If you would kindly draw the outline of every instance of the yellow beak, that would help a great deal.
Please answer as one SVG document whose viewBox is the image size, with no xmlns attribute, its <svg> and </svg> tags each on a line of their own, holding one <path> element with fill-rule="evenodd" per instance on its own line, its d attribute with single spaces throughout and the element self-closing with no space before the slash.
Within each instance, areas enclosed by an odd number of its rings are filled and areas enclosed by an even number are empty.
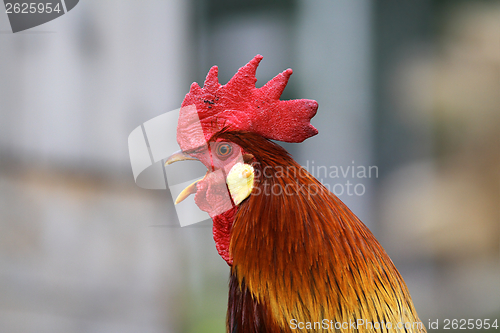
<svg viewBox="0 0 500 333">
<path fill-rule="evenodd" d="M 197 189 L 196 184 L 201 180 L 197 180 L 195 181 L 184 189 L 177 197 L 174 203 L 176 204 L 176 205 L 184 200 L 190 195 L 196 193 Z"/>
<path fill-rule="evenodd" d="M 187 160 L 197 160 L 181 150 L 179 150 L 168 157 L 165 162 L 164 166 L 165 166 L 169 165 L 175 162 Z M 186 199 L 189 195 L 196 193 L 197 188 L 196 187 L 197 184 L 199 180 L 197 180 L 185 188 L 177 197 L 175 201 L 175 205 L 181 202 Z"/>
<path fill-rule="evenodd" d="M 164 165 L 166 166 L 178 161 L 191 160 L 197 160 L 181 150 L 179 150 L 171 155 L 167 158 Z"/>
</svg>

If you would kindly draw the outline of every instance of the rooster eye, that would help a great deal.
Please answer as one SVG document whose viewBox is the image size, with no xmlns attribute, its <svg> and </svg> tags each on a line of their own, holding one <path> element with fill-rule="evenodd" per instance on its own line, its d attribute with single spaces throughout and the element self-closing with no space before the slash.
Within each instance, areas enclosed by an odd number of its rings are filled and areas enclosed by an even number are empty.
<svg viewBox="0 0 500 333">
<path fill-rule="evenodd" d="M 226 143 L 222 143 L 216 146 L 216 153 L 218 157 L 223 158 L 223 159 L 228 157 L 232 152 L 232 147 L 230 144 Z"/>
</svg>

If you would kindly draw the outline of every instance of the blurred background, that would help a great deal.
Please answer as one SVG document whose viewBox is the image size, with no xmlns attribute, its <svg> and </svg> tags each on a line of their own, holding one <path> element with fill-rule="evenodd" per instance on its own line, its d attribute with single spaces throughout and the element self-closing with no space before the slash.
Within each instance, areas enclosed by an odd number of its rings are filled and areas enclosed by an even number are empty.
<svg viewBox="0 0 500 333">
<path fill-rule="evenodd" d="M 202 83 L 211 65 L 218 65 L 222 84 L 258 53 L 265 56 L 257 72 L 258 87 L 289 66 L 295 70 L 282 99 L 305 98 L 318 100 L 320 108 L 312 122 L 320 133 L 302 144 L 285 144 L 300 163 L 316 173 L 315 167 L 376 167 L 370 177 L 335 177 L 316 175 L 329 185 L 361 184 L 358 194 L 337 188 L 336 194 L 374 231 L 404 277 L 423 323 L 446 319 L 479 318 L 500 319 L 500 1 L 423 0 L 419 1 L 275 0 L 107 1 L 83 0 L 69 13 L 51 22 L 13 35 L 5 12 L 0 13 L 0 332 L 224 332 L 229 268 L 215 250 L 209 221 L 180 229 L 169 191 L 141 189 L 134 184 L 127 148 L 128 133 L 147 120 L 179 107 L 192 81 Z"/>
</svg>

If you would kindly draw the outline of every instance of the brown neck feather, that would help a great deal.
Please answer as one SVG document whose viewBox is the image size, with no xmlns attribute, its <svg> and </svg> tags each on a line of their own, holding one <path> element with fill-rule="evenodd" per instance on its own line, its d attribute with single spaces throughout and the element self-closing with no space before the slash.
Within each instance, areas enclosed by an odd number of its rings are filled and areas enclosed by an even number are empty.
<svg viewBox="0 0 500 333">
<path fill-rule="evenodd" d="M 233 260 L 232 275 L 238 282 L 240 293 L 248 292 L 252 296 L 253 304 L 259 304 L 265 308 L 266 316 L 259 320 L 270 320 L 285 333 L 289 330 L 291 320 L 316 322 L 325 319 L 341 323 L 359 319 L 373 322 L 390 322 L 395 325 L 400 322 L 419 322 L 406 286 L 403 280 L 390 259 L 369 230 L 341 201 L 292 159 L 283 148 L 259 136 L 241 132 L 226 132 L 220 136 L 238 144 L 255 157 L 256 185 L 251 196 L 239 206 L 232 227 L 229 251 Z M 408 332 L 425 332 L 425 328 L 417 329 Z"/>
</svg>

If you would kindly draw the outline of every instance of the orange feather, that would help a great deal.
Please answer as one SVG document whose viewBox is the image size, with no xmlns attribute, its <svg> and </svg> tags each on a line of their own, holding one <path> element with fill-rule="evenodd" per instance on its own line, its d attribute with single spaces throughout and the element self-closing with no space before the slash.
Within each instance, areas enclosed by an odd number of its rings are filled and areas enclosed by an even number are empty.
<svg viewBox="0 0 500 333">
<path fill-rule="evenodd" d="M 219 138 L 236 143 L 248 154 L 253 155 L 252 164 L 256 172 L 255 185 L 252 193 L 238 208 L 231 231 L 229 251 L 232 259 L 228 317 L 227 321 L 228 331 L 241 333 L 256 332 L 426 332 L 419 319 L 404 281 L 389 257 L 367 227 L 341 201 L 295 161 L 283 148 L 256 134 L 240 131 L 224 131 L 215 135 L 213 139 Z M 307 329 L 307 324 L 322 323 L 321 327 Z M 352 323 L 360 324 L 363 319 L 362 325 L 354 329 Z"/>
</svg>

